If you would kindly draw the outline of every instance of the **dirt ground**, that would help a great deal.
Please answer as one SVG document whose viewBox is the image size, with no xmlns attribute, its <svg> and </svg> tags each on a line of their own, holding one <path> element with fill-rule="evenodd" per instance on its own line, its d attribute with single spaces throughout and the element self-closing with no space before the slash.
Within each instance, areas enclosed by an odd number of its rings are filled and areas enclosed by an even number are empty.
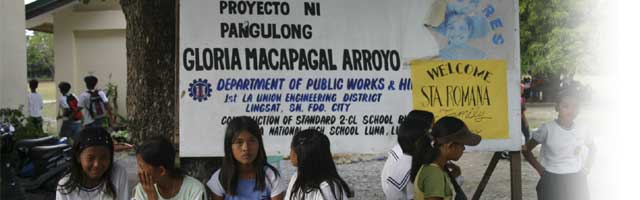
<svg viewBox="0 0 640 200">
<path fill-rule="evenodd" d="M 356 193 L 355 199 L 385 199 L 380 184 L 380 173 L 385 161 L 370 161 L 357 163 L 338 165 L 338 170 L 341 175 L 352 186 Z M 464 155 L 457 163 L 461 166 L 464 179 L 463 189 L 469 198 L 472 196 L 486 169 L 493 154 L 490 152 L 471 152 Z M 510 166 L 508 160 L 500 160 L 480 199 L 490 199 L 494 200 L 505 199 L 511 199 L 510 188 Z M 528 200 L 538 199 L 535 192 L 535 186 L 537 183 L 538 177 L 535 171 L 526 162 L 522 162 L 522 181 L 523 199 Z M 288 164 L 282 166 L 283 171 L 288 171 Z"/>
<path fill-rule="evenodd" d="M 363 159 L 370 161 L 356 162 L 349 164 L 338 164 L 338 170 L 342 177 L 352 186 L 356 193 L 355 199 L 384 199 L 380 184 L 380 172 L 384 164 L 384 158 L 376 158 L 372 159 Z M 462 169 L 462 174 L 464 178 L 463 189 L 469 198 L 472 197 L 493 155 L 493 152 L 467 152 L 463 156 L 457 163 Z M 509 160 L 501 159 L 498 163 L 480 199 L 494 200 L 511 199 L 510 164 Z M 532 130 L 544 122 L 552 120 L 557 116 L 553 104 L 546 104 L 529 104 L 526 114 Z M 521 163 L 522 195 L 524 200 L 532 200 L 537 199 L 535 188 L 538 181 L 539 177 L 533 168 L 522 158 Z M 598 112 L 598 108 L 587 106 L 583 108 L 578 120 L 584 123 L 590 123 L 597 121 L 595 117 Z M 281 170 L 286 179 L 295 171 L 288 162 L 281 162 Z M 539 146 L 533 152 L 536 157 L 539 155 Z M 590 180 L 591 186 L 596 181 Z M 360 157 L 354 160 L 362 160 Z"/>
<path fill-rule="evenodd" d="M 384 199 L 380 184 L 380 179 L 379 175 L 384 163 L 384 154 L 377 155 L 355 155 L 347 163 L 351 164 L 340 164 L 337 166 L 340 174 L 351 186 L 355 191 L 355 199 Z M 463 189 L 469 198 L 471 197 L 482 177 L 493 154 L 492 152 L 467 152 L 463 156 L 457 163 L 462 169 L 462 174 L 464 177 Z M 494 200 L 507 199 L 511 199 L 510 188 L 510 165 L 509 160 L 500 160 L 482 195 L 481 199 L 490 199 Z M 523 199 L 529 200 L 536 199 L 535 187 L 539 178 L 537 174 L 529 164 L 523 159 L 521 164 L 522 174 L 522 183 Z M 552 104 L 538 104 L 529 106 L 527 113 L 532 128 L 536 128 L 541 122 L 552 120 L 556 115 Z M 116 156 L 117 161 L 126 166 L 130 181 L 130 187 L 133 187 L 138 182 L 136 174 L 136 164 L 135 157 L 130 154 L 121 154 Z M 287 181 L 295 171 L 288 160 L 281 160 L 279 166 L 281 173 Z M 596 111 L 587 108 L 581 115 L 588 120 L 594 120 L 593 116 Z M 39 195 L 33 195 L 30 199 L 46 199 Z M 539 147 L 533 151 L 536 157 L 539 152 Z"/>
</svg>

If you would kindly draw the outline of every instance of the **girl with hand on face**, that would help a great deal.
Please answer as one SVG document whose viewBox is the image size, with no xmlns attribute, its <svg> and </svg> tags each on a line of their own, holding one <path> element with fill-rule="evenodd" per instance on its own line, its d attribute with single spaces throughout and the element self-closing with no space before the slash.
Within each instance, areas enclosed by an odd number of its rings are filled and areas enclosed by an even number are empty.
<svg viewBox="0 0 640 200">
<path fill-rule="evenodd" d="M 337 172 L 330 149 L 330 142 L 327 136 L 314 129 L 307 129 L 294 135 L 292 141 L 290 155 L 292 165 L 297 167 L 297 172 L 290 180 L 286 195 L 284 200 L 345 200 L 349 197 L 353 197 L 349 187 Z"/>
<path fill-rule="evenodd" d="M 219 200 L 283 200 L 286 185 L 276 168 L 268 164 L 260 129 L 256 121 L 247 116 L 241 116 L 233 119 L 229 122 L 225 132 L 224 147 L 225 155 L 223 161 L 222 167 L 212 175 L 207 184 L 214 194 L 214 199 Z"/>
<path fill-rule="evenodd" d="M 443 117 L 437 121 L 430 132 L 416 142 L 416 148 L 412 162 L 411 175 L 414 185 L 414 199 L 427 200 L 449 200 L 453 199 L 455 190 L 455 200 L 467 199 L 465 195 L 458 183 L 455 181 L 455 177 L 460 175 L 460 169 L 449 161 L 456 161 L 462 156 L 465 146 L 476 146 L 481 140 L 480 136 L 471 132 L 462 120 L 454 117 Z"/>
<path fill-rule="evenodd" d="M 114 151 L 112 139 L 107 131 L 103 128 L 99 127 L 93 128 L 86 128 L 81 131 L 75 140 L 72 148 L 73 154 L 70 166 L 70 173 L 65 176 L 58 182 L 58 186 L 56 190 L 56 200 L 99 200 L 107 199 L 120 200 L 129 200 L 127 173 L 124 168 L 114 162 L 113 155 Z"/>
<path fill-rule="evenodd" d="M 176 152 L 174 147 L 168 139 L 163 137 L 154 137 L 147 141 L 136 150 L 136 158 L 138 165 L 138 174 L 140 183 L 136 185 L 134 195 L 134 200 L 177 200 L 181 199 L 206 200 L 206 191 L 202 183 L 192 177 L 185 175 L 180 169 L 175 166 L 175 160 Z"/>
</svg>

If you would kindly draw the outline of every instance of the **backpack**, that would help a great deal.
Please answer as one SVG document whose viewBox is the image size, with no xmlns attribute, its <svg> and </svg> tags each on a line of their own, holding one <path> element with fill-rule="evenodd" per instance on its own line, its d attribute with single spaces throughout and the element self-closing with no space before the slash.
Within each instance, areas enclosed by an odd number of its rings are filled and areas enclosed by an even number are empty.
<svg viewBox="0 0 640 200">
<path fill-rule="evenodd" d="M 98 90 L 93 90 L 95 91 L 87 91 L 90 95 L 90 99 L 89 106 L 88 110 L 90 115 L 93 119 L 98 119 L 106 116 L 105 107 L 104 103 L 101 98 Z"/>
<path fill-rule="evenodd" d="M 83 115 L 79 107 L 78 106 L 78 100 L 72 94 L 68 94 L 66 97 L 66 102 L 69 107 L 68 109 L 65 109 L 64 116 L 73 121 L 77 121 L 82 119 L 83 117 Z"/>
</svg>

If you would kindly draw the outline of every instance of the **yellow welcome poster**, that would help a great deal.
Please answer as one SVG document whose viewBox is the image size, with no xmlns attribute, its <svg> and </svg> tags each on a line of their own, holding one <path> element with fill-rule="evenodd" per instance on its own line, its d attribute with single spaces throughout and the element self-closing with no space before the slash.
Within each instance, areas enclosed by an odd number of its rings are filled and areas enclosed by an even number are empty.
<svg viewBox="0 0 640 200">
<path fill-rule="evenodd" d="M 431 111 L 435 114 L 436 120 L 444 116 L 454 116 L 463 120 L 472 131 L 481 135 L 483 139 L 509 139 L 507 81 L 507 66 L 505 60 L 448 60 L 444 61 L 424 60 L 419 60 L 411 63 L 411 74 L 413 87 L 412 92 L 414 109 Z"/>
</svg>

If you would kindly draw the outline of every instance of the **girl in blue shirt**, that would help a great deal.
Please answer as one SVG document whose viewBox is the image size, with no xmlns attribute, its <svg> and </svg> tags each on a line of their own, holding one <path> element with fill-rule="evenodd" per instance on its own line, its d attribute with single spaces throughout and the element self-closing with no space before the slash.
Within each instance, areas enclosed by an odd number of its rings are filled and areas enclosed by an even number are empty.
<svg viewBox="0 0 640 200">
<path fill-rule="evenodd" d="M 241 116 L 235 118 L 229 122 L 225 132 L 224 146 L 225 154 L 223 161 L 222 167 L 213 174 L 207 184 L 214 194 L 214 200 L 282 200 L 286 189 L 286 183 L 283 181 L 276 168 L 268 164 L 260 129 L 256 121 L 247 116 Z"/>
</svg>

